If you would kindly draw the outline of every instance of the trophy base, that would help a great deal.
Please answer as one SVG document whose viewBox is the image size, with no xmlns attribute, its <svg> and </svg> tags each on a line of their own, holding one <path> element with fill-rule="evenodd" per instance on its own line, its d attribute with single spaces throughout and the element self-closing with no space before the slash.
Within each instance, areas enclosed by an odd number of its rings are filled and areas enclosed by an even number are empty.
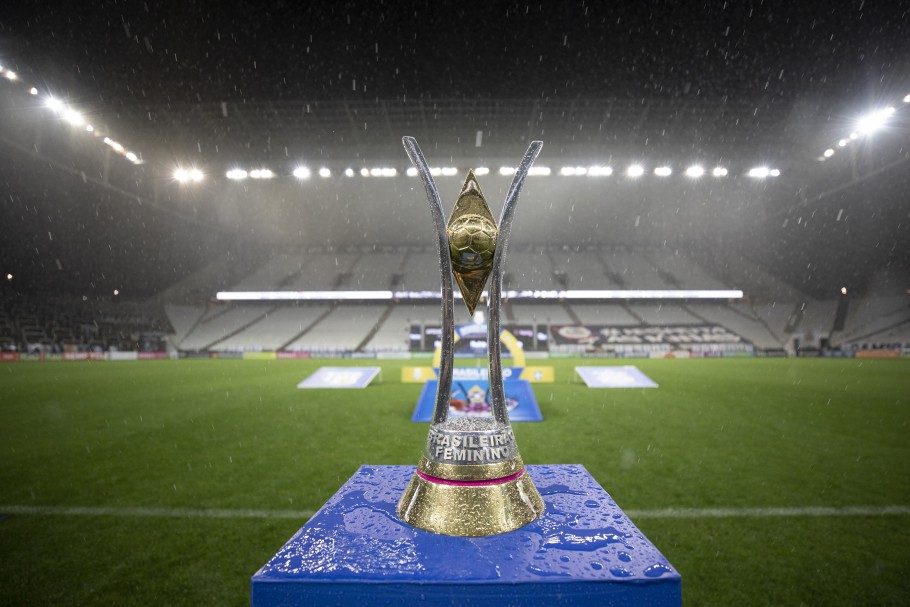
<svg viewBox="0 0 910 607">
<path fill-rule="evenodd" d="M 539 518 L 545 510 L 543 501 L 524 467 L 516 473 L 503 478 L 474 481 L 453 481 L 430 476 L 418 469 L 412 478 L 398 504 L 397 512 L 401 520 L 416 528 L 445 535 L 474 537 L 495 535 L 518 529 Z"/>
<path fill-rule="evenodd" d="M 432 605 L 493 605 L 500 607 L 680 607 L 681 603 L 681 576 L 581 465 L 533 465 L 526 468 L 547 505 L 544 515 L 519 530 L 488 537 L 459 537 L 427 532 L 407 525 L 396 514 L 396 503 L 415 473 L 414 466 L 362 466 L 295 535 L 251 578 L 251 607 L 288 607 L 295 604 L 316 607 L 361 607 L 365 605 L 409 607 Z"/>
</svg>

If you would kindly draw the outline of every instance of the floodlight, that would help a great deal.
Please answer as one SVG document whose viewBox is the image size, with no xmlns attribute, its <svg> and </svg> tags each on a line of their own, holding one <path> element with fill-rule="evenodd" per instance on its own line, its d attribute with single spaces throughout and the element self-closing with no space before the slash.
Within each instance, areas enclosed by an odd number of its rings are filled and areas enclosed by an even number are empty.
<svg viewBox="0 0 910 607">
<path fill-rule="evenodd" d="M 269 179 L 274 177 L 274 173 L 269 169 L 259 169 L 250 172 L 250 176 L 254 178 L 263 179 Z"/>
<path fill-rule="evenodd" d="M 689 177 L 694 178 L 698 178 L 704 175 L 704 168 L 699 165 L 694 165 L 687 168 L 685 174 Z"/>
<path fill-rule="evenodd" d="M 442 169 L 439 167 L 430 167 L 430 172 L 432 176 L 440 176 L 442 173 Z"/>
<path fill-rule="evenodd" d="M 823 154 L 825 158 L 829 158 L 833 156 L 835 152 L 835 150 L 831 148 L 829 148 L 825 150 Z"/>
<path fill-rule="evenodd" d="M 199 182 L 203 180 L 204 176 L 201 170 L 194 168 L 189 171 L 189 179 L 195 182 Z"/>
<path fill-rule="evenodd" d="M 489 174 L 489 168 L 487 167 L 479 167 L 474 171 L 476 176 L 481 176 Z"/>
<path fill-rule="evenodd" d="M 365 168 L 362 168 L 360 171 L 360 175 L 364 177 L 368 177 L 370 174 L 370 173 L 369 169 Z"/>
<path fill-rule="evenodd" d="M 47 107 L 56 112 L 59 112 L 63 110 L 64 106 L 63 102 L 53 97 L 48 97 L 46 100 Z"/>
<path fill-rule="evenodd" d="M 852 132 L 849 136 L 849 139 L 852 140 L 856 140 L 859 136 L 860 135 L 856 132 Z"/>
<path fill-rule="evenodd" d="M 727 175 L 728 171 L 725 167 L 717 166 L 712 171 L 712 175 L 716 177 L 722 177 Z"/>
<path fill-rule="evenodd" d="M 189 172 L 187 170 L 178 168 L 174 171 L 173 175 L 174 179 L 180 182 L 187 182 L 190 178 Z"/>
<path fill-rule="evenodd" d="M 369 174 L 372 176 L 377 177 L 382 175 L 382 169 L 377 167 L 378 168 L 374 168 L 370 169 Z"/>
<path fill-rule="evenodd" d="M 13 278 L 13 274 L 9 273 L 6 276 L 7 280 L 11 281 Z"/>
<path fill-rule="evenodd" d="M 320 177 L 325 178 L 331 177 L 331 173 L 330 169 L 323 167 L 324 168 L 320 168 L 318 172 Z"/>
<path fill-rule="evenodd" d="M 89 124 L 85 126 L 85 130 L 88 132 L 94 132 L 94 127 L 90 124 Z"/>
<path fill-rule="evenodd" d="M 847 289 L 846 287 L 842 287 L 841 289 L 841 293 L 844 295 L 848 294 L 847 293 Z"/>
<path fill-rule="evenodd" d="M 903 97 L 903 102 L 906 103 L 910 103 L 910 94 L 908 94 Z"/>
<path fill-rule="evenodd" d="M 246 170 L 240 169 L 234 169 L 227 171 L 226 176 L 228 179 L 235 180 L 241 180 L 245 179 L 249 176 Z"/>
<path fill-rule="evenodd" d="M 30 94 L 33 95 L 37 95 L 38 93 L 38 89 L 34 87 L 31 87 L 29 91 Z"/>
<path fill-rule="evenodd" d="M 883 109 L 872 112 L 862 117 L 858 123 L 858 131 L 862 134 L 869 134 L 881 128 L 884 124 L 889 116 L 891 116 L 895 111 L 893 107 Z"/>
<path fill-rule="evenodd" d="M 531 167 L 527 174 L 530 176 L 547 176 L 551 174 L 551 170 L 549 167 L 545 167 L 541 166 L 542 167 Z"/>
<path fill-rule="evenodd" d="M 138 161 L 138 158 L 135 153 L 131 152 L 126 152 L 125 157 L 129 160 L 134 163 Z"/>
<path fill-rule="evenodd" d="M 499 174 L 505 176 L 510 176 L 515 174 L 516 170 L 514 167 L 500 167 L 499 170 Z"/>
<path fill-rule="evenodd" d="M 16 73 L 10 70 L 6 70 L 4 74 L 6 78 L 12 81 L 18 80 L 17 79 L 17 77 Z"/>
<path fill-rule="evenodd" d="M 418 176 L 418 172 L 417 168 L 413 167 L 409 167 L 406 171 L 407 176 L 412 177 Z"/>
<path fill-rule="evenodd" d="M 116 296 L 120 295 L 119 294 L 119 290 L 118 289 L 114 289 L 113 291 L 113 295 Z"/>
<path fill-rule="evenodd" d="M 84 118 L 77 112 L 71 109 L 67 109 L 63 115 L 64 120 L 75 126 L 82 126 L 84 123 Z"/>
<path fill-rule="evenodd" d="M 848 141 L 848 139 L 840 139 L 837 145 L 840 147 L 844 147 L 847 145 Z"/>
<path fill-rule="evenodd" d="M 397 175 L 397 169 L 393 168 L 381 168 L 380 171 L 381 176 L 386 177 L 393 177 Z"/>
<path fill-rule="evenodd" d="M 587 176 L 608 176 L 612 175 L 613 171 L 612 167 L 606 166 L 592 166 L 587 169 Z"/>
<path fill-rule="evenodd" d="M 452 176 L 457 175 L 458 171 L 457 168 L 453 167 L 443 167 L 442 170 L 442 175 L 447 176 Z"/>
<path fill-rule="evenodd" d="M 748 174 L 750 177 L 759 178 L 764 178 L 768 176 L 770 172 L 767 167 L 757 167 L 750 170 Z"/>
<path fill-rule="evenodd" d="M 305 167 L 296 167 L 293 172 L 294 177 L 301 179 L 309 179 L 311 173 L 309 169 Z"/>
<path fill-rule="evenodd" d="M 353 177 L 354 175 L 355 174 L 353 169 L 349 168 L 347 168 L 344 173 L 346 177 Z"/>
<path fill-rule="evenodd" d="M 654 171 L 655 175 L 662 177 L 666 177 L 672 175 L 672 168 L 665 166 L 660 167 L 656 167 Z"/>
<path fill-rule="evenodd" d="M 626 172 L 627 176 L 636 178 L 642 176 L 644 173 L 644 169 L 641 165 L 632 165 L 628 168 Z"/>
<path fill-rule="evenodd" d="M 103 142 L 118 152 L 122 152 L 124 148 L 122 145 L 106 136 L 103 141 Z"/>
<path fill-rule="evenodd" d="M 780 176 L 780 172 L 781 173 L 779 169 L 772 169 L 769 171 L 769 175 L 773 177 L 777 177 Z"/>
</svg>

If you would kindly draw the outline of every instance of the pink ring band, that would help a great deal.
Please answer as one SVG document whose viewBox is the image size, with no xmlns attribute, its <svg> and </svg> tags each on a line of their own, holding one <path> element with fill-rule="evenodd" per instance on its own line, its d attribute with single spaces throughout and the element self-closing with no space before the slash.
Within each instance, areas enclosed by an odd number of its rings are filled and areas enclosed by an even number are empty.
<svg viewBox="0 0 910 607">
<path fill-rule="evenodd" d="M 431 476 L 419 470 L 415 473 L 421 478 L 432 483 L 444 485 L 472 487 L 486 486 L 503 484 L 519 478 L 524 472 L 524 467 L 516 473 L 501 478 L 480 480 L 468 481 L 450 480 Z"/>
</svg>

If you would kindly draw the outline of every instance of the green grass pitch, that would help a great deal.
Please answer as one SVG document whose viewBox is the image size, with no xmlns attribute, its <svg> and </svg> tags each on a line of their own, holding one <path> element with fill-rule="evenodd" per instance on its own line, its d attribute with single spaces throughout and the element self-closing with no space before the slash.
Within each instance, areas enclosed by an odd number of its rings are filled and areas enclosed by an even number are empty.
<svg viewBox="0 0 910 607">
<path fill-rule="evenodd" d="M 295 385 L 320 365 L 374 364 L 370 361 L 261 361 L 207 360 L 127 363 L 11 363 L 0 366 L 0 603 L 11 605 L 248 605 L 250 576 L 303 524 L 303 520 L 106 515 L 10 514 L 3 506 L 297 510 L 315 510 L 362 464 L 416 464 L 428 426 L 408 421 L 421 386 L 399 383 L 401 361 L 380 361 L 384 380 L 364 390 L 298 390 Z M 722 359 L 718 360 L 554 361 L 557 382 L 534 387 L 546 421 L 514 425 L 526 463 L 582 463 L 624 509 L 910 506 L 910 368 L 907 361 Z M 910 518 L 905 514 L 878 516 L 632 518 L 683 575 L 686 605 L 910 605 Z M 635 364 L 661 385 L 658 389 L 592 390 L 570 381 L 575 364 Z"/>
</svg>

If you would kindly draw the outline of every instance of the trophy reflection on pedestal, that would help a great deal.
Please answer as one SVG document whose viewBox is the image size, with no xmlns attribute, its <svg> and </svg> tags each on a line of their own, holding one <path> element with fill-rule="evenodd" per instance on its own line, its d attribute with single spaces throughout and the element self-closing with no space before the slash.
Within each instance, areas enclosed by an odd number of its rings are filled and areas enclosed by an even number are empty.
<svg viewBox="0 0 910 607">
<path fill-rule="evenodd" d="M 544 511 L 544 503 L 525 469 L 509 421 L 503 385 L 500 337 L 500 318 L 502 273 L 515 206 L 523 182 L 542 147 L 542 141 L 532 142 L 516 171 L 497 227 L 473 171 L 469 172 L 448 222 L 444 221 L 443 209 L 433 178 L 415 138 L 405 137 L 402 143 L 423 181 L 434 223 L 442 286 L 442 308 L 441 359 L 433 420 L 418 468 L 399 502 L 397 510 L 401 519 L 415 527 L 446 535 L 487 536 L 517 529 L 540 517 Z M 492 417 L 448 417 L 454 365 L 454 300 L 452 280 L 454 274 L 469 313 L 473 314 L 488 277 L 490 281 L 487 303 L 487 338 L 489 346 L 489 384 Z"/>
</svg>

